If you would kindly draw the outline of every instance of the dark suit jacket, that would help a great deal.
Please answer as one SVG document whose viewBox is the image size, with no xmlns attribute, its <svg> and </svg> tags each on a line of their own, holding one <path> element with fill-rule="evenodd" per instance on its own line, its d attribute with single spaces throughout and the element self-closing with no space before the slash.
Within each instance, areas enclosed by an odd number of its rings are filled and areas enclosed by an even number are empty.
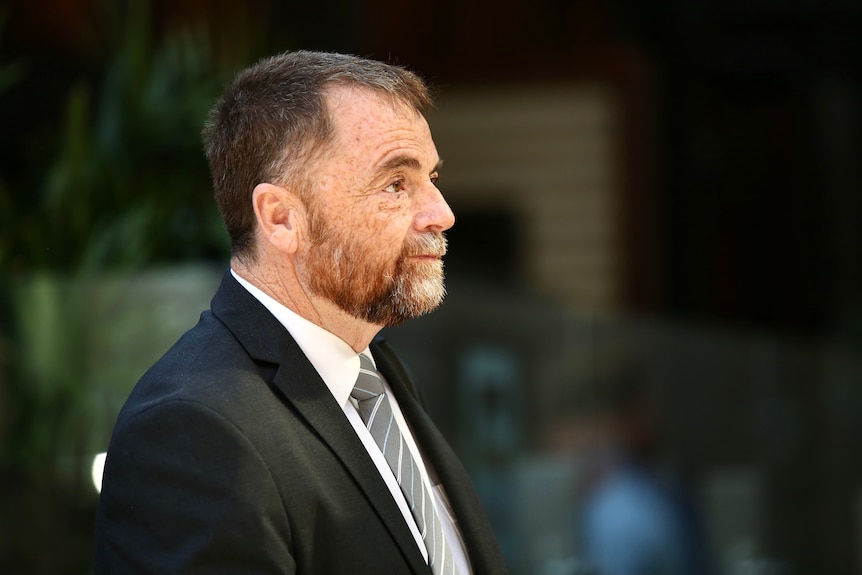
<svg viewBox="0 0 862 575">
<path fill-rule="evenodd" d="M 355 432 L 315 370 L 282 325 L 227 272 L 208 312 L 138 383 L 118 418 L 108 455 L 96 522 L 95 574 L 243 574 L 278 573 L 363 575 L 430 574 L 395 502 Z M 380 371 L 385 375 L 428 461 L 436 470 L 452 505 L 476 574 L 506 574 L 504 562 L 467 473 L 422 408 L 418 393 L 404 368 L 385 343 L 376 342 L 371 346 Z"/>
</svg>

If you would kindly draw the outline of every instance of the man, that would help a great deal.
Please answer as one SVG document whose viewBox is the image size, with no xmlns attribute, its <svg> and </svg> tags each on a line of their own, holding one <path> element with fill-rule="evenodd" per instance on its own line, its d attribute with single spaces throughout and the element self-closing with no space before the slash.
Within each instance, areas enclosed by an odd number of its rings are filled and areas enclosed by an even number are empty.
<svg viewBox="0 0 862 575">
<path fill-rule="evenodd" d="M 140 380 L 119 417 L 108 454 L 96 525 L 96 574 L 254 573 L 352 574 L 506 574 L 505 565 L 467 474 L 422 408 L 419 393 L 398 359 L 377 335 L 381 329 L 433 310 L 443 299 L 442 258 L 447 248 L 443 234 L 455 218 L 436 186 L 440 161 L 424 116 L 432 102 L 421 79 L 401 68 L 350 56 L 299 51 L 270 58 L 239 74 L 213 109 L 203 135 L 216 198 L 232 243 L 231 268 L 202 319 Z"/>
</svg>

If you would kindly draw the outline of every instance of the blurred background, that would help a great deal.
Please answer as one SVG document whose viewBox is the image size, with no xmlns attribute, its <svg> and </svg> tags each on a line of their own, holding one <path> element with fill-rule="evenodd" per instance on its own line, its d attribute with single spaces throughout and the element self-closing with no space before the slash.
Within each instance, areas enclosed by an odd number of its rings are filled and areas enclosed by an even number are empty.
<svg viewBox="0 0 862 575">
<path fill-rule="evenodd" d="M 447 262 L 449 297 L 438 312 L 388 332 L 423 383 L 432 413 L 473 474 L 514 575 L 569 575 L 590 573 L 755 575 L 862 574 L 862 73 L 862 3 L 852 0 L 654 0 L 493 0 L 277 2 L 273 0 L 8 0 L 0 6 L 0 572 L 7 574 L 90 574 L 93 517 L 98 495 L 98 454 L 105 451 L 116 414 L 137 378 L 207 306 L 229 256 L 213 201 L 198 135 L 207 110 L 233 72 L 265 55 L 296 48 L 344 51 L 407 65 L 438 87 L 438 109 L 428 118 L 445 165 L 440 184 L 457 217 Z"/>
</svg>

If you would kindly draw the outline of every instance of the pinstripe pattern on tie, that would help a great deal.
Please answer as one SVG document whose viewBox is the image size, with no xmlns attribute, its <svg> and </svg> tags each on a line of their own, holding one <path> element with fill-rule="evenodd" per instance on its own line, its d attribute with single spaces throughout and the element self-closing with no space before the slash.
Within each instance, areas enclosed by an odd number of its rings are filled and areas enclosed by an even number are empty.
<svg viewBox="0 0 862 575">
<path fill-rule="evenodd" d="M 434 575 L 459 575 L 459 571 L 453 560 L 431 497 L 419 475 L 415 462 L 405 442 L 395 419 L 381 380 L 370 359 L 360 353 L 360 372 L 351 396 L 356 400 L 359 414 L 384 456 L 395 477 L 410 508 L 429 555 L 429 565 Z"/>
</svg>

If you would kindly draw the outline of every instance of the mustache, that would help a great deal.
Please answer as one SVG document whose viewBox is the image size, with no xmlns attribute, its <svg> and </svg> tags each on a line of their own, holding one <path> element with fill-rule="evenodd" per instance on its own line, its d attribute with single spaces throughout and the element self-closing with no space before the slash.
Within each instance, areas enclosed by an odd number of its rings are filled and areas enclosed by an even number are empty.
<svg viewBox="0 0 862 575">
<path fill-rule="evenodd" d="M 443 257 L 447 252 L 448 243 L 444 234 L 440 232 L 431 232 L 407 238 L 403 252 L 404 256 L 408 257 L 419 256 L 428 256 Z"/>
</svg>

